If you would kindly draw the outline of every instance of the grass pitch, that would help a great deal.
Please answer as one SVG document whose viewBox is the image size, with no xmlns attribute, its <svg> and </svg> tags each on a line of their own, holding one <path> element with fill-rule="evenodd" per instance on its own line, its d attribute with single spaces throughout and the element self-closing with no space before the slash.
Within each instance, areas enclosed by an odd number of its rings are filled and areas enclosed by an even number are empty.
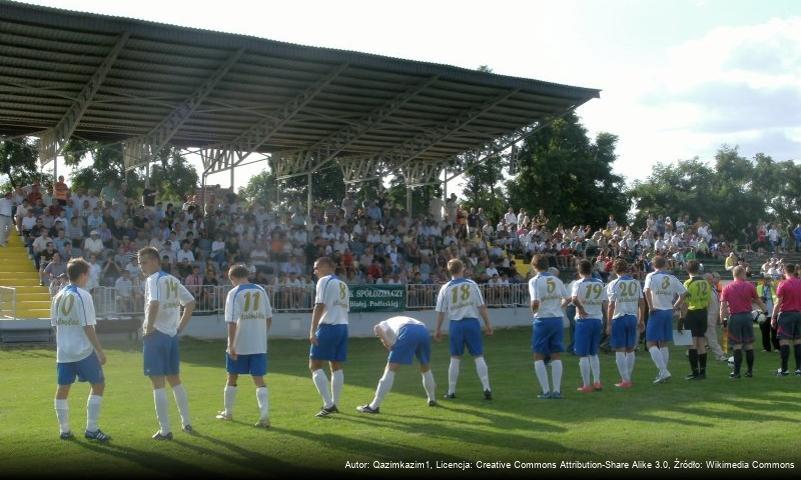
<svg viewBox="0 0 801 480">
<path fill-rule="evenodd" d="M 307 371 L 308 344 L 304 341 L 270 340 L 268 382 L 273 429 L 263 430 L 251 426 L 258 414 L 251 378 L 241 377 L 233 423 L 220 422 L 213 417 L 221 407 L 224 382 L 224 341 L 181 340 L 182 376 L 188 392 L 196 437 L 182 433 L 175 403 L 170 399 L 174 442 L 156 442 L 149 438 L 157 429 L 149 380 L 142 375 L 141 344 L 131 342 L 105 343 L 108 362 L 105 368 L 107 386 L 100 419 L 101 428 L 114 438 L 108 446 L 90 442 L 82 438 L 88 385 L 76 383 L 70 395 L 71 423 L 78 440 L 60 442 L 53 404 L 55 385 L 55 352 L 53 348 L 11 348 L 0 351 L 0 448 L 3 474 L 76 476 L 91 470 L 93 475 L 156 476 L 187 472 L 232 476 L 266 476 L 300 468 L 344 472 L 346 462 L 398 461 L 469 462 L 474 468 L 477 461 L 668 461 L 671 468 L 674 460 L 789 461 L 799 465 L 798 426 L 801 415 L 801 377 L 775 378 L 779 354 L 757 352 L 755 378 L 730 381 L 728 365 L 710 359 L 707 381 L 689 382 L 682 379 L 689 369 L 682 349 L 674 346 L 669 365 L 674 378 L 666 385 L 651 385 L 655 369 L 647 353 L 638 352 L 633 389 L 618 392 L 613 385 L 618 378 L 613 355 L 601 355 L 604 391 L 588 394 L 574 392 L 580 380 L 577 357 L 564 355 L 563 401 L 540 401 L 530 358 L 528 329 L 511 329 L 484 340 L 495 400 L 484 401 L 472 360 L 464 358 L 456 400 L 442 400 L 447 385 L 448 343 L 435 344 L 432 359 L 441 407 L 428 408 L 417 369 L 402 367 L 379 415 L 357 414 L 355 406 L 370 402 L 387 354 L 376 339 L 351 339 L 340 415 L 325 419 L 314 418 L 321 403 Z M 441 470 L 445 473 L 459 474 L 459 470 Z"/>
</svg>

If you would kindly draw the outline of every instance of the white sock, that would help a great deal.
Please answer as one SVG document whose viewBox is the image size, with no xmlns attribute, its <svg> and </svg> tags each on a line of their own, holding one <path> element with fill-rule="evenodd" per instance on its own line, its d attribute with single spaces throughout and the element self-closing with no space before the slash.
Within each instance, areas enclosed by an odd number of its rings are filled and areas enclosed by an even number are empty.
<svg viewBox="0 0 801 480">
<path fill-rule="evenodd" d="M 168 402 L 165 388 L 153 389 L 154 402 L 155 404 L 157 419 L 160 427 L 160 434 L 165 435 L 171 432 L 168 411 Z"/>
<path fill-rule="evenodd" d="M 427 397 L 428 401 L 436 401 L 436 397 L 435 392 L 436 386 L 433 375 L 432 371 L 428 369 L 428 371 L 422 374 L 422 380 L 423 384 Z"/>
<path fill-rule="evenodd" d="M 476 370 L 484 390 L 491 390 L 489 381 L 488 368 L 483 356 L 475 358 Z"/>
<path fill-rule="evenodd" d="M 331 399 L 331 394 L 329 388 L 329 384 L 327 376 L 323 369 L 316 369 L 312 374 L 312 378 L 316 388 L 322 399 L 324 404 L 324 408 L 329 408 L 333 406 Z"/>
<path fill-rule="evenodd" d="M 186 391 L 182 383 L 172 388 L 174 396 L 181 418 L 183 426 L 191 425 L 191 418 L 190 420 L 188 401 Z"/>
<path fill-rule="evenodd" d="M 395 373 L 388 369 L 386 369 L 383 376 L 379 381 L 373 401 L 369 404 L 370 408 L 375 409 L 379 408 L 385 396 L 388 394 L 392 387 L 394 380 Z"/>
<path fill-rule="evenodd" d="M 553 360 L 551 363 L 551 373 L 554 393 L 555 392 L 561 393 L 561 382 L 563 370 L 563 365 L 561 360 Z"/>
<path fill-rule="evenodd" d="M 653 346 L 649 348 L 649 352 L 651 356 L 654 363 L 658 369 L 660 374 L 661 374 L 665 371 L 665 367 L 664 358 L 660 350 L 657 346 Z"/>
<path fill-rule="evenodd" d="M 627 352 L 626 355 L 626 361 L 628 369 L 628 373 L 627 380 L 631 381 L 633 373 L 633 369 L 635 364 L 635 361 L 636 357 L 635 352 Z"/>
<path fill-rule="evenodd" d="M 627 352 L 616 352 L 615 356 L 616 358 L 616 364 L 620 374 L 622 381 L 626 382 L 630 380 L 628 374 L 629 371 L 627 363 Z"/>
<path fill-rule="evenodd" d="M 594 355 L 589 358 L 593 379 L 595 383 L 601 383 L 600 370 L 600 363 L 598 355 Z"/>
<path fill-rule="evenodd" d="M 338 370 L 333 372 L 331 381 L 332 401 L 334 405 L 338 404 L 344 384 L 344 370 Z"/>
<path fill-rule="evenodd" d="M 226 385 L 224 389 L 224 413 L 228 415 L 233 415 L 233 410 L 237 392 L 237 386 L 230 386 Z"/>
<path fill-rule="evenodd" d="M 100 410 L 101 408 L 102 396 L 94 395 L 90 394 L 87 401 L 87 422 L 86 431 L 90 432 L 94 432 L 98 430 L 98 424 L 97 426 Z"/>
<path fill-rule="evenodd" d="M 582 380 L 583 387 L 589 387 L 590 383 L 590 362 L 589 357 L 581 357 L 579 361 L 580 372 Z"/>
<path fill-rule="evenodd" d="M 269 413 L 268 390 L 266 386 L 262 387 L 258 387 L 256 390 L 256 397 L 260 412 L 260 419 L 265 420 L 269 418 Z"/>
<path fill-rule="evenodd" d="M 667 370 L 669 363 L 669 349 L 666 347 L 661 347 L 660 350 L 662 355 L 664 359 L 665 370 Z"/>
<path fill-rule="evenodd" d="M 65 433 L 70 432 L 69 415 L 69 407 L 67 399 L 59 400 L 61 399 L 55 399 L 54 406 L 60 427 L 60 433 Z"/>
<path fill-rule="evenodd" d="M 448 394 L 455 394 L 457 382 L 459 374 L 460 363 L 460 359 L 455 358 L 451 358 L 448 373 Z"/>
<path fill-rule="evenodd" d="M 541 389 L 544 394 L 550 393 L 550 389 L 548 376 L 544 361 L 542 360 L 535 360 L 534 364 L 536 376 L 539 382 Z"/>
</svg>

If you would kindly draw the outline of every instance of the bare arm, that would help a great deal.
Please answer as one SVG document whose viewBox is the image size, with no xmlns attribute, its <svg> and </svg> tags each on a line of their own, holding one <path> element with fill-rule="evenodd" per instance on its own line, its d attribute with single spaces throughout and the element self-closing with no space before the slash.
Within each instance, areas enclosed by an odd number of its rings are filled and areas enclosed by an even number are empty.
<svg viewBox="0 0 801 480">
<path fill-rule="evenodd" d="M 774 306 L 773 311 L 771 317 L 771 324 L 773 328 L 776 328 L 778 323 L 778 315 L 779 315 L 782 304 L 782 297 L 779 296 Z"/>
<path fill-rule="evenodd" d="M 159 307 L 159 301 L 152 300 L 148 303 L 147 310 L 147 314 L 146 318 L 148 319 L 146 327 L 145 336 L 149 335 L 153 333 L 155 329 L 155 320 L 158 313 Z"/>
<path fill-rule="evenodd" d="M 486 304 L 479 306 L 479 311 L 481 315 L 485 325 L 486 329 L 486 335 L 493 335 L 493 330 L 490 322 L 488 310 Z"/>
<path fill-rule="evenodd" d="M 95 330 L 94 325 L 88 325 L 84 327 L 84 331 L 87 337 L 94 348 L 99 360 L 100 364 L 103 365 L 106 363 L 106 357 L 103 351 Z"/>
<path fill-rule="evenodd" d="M 533 300 L 531 303 L 531 311 L 535 314 L 538 310 L 540 303 L 538 300 Z"/>
<path fill-rule="evenodd" d="M 720 321 L 723 322 L 727 321 L 728 317 L 728 301 L 724 300 L 721 300 L 720 305 L 720 312 L 719 310 L 720 317 Z"/>
<path fill-rule="evenodd" d="M 237 354 L 235 348 L 235 341 L 237 329 L 237 324 L 233 322 L 228 322 L 228 343 L 227 350 L 232 360 L 237 360 Z"/>
<path fill-rule="evenodd" d="M 311 327 L 310 328 L 309 339 L 312 344 L 317 344 L 317 340 L 315 334 L 317 330 L 320 321 L 325 310 L 325 304 L 317 303 L 314 307 L 313 311 Z"/>
<path fill-rule="evenodd" d="M 653 310 L 652 305 L 653 305 L 651 295 L 651 290 L 652 289 L 648 288 L 644 290 L 644 298 L 649 310 Z"/>
<path fill-rule="evenodd" d="M 644 299 L 639 299 L 639 310 L 638 327 L 642 332 L 645 327 L 646 310 L 646 304 Z"/>
<path fill-rule="evenodd" d="M 182 332 L 190 320 L 195 307 L 195 301 L 193 300 L 184 305 L 183 313 L 178 327 L 178 333 Z"/>
<path fill-rule="evenodd" d="M 571 299 L 572 302 L 576 307 L 580 317 L 582 318 L 586 318 L 588 314 L 587 313 L 583 305 L 577 296 L 573 296 Z"/>
<path fill-rule="evenodd" d="M 441 328 L 445 318 L 445 316 L 444 312 L 437 312 L 437 322 L 435 332 L 435 340 L 440 341 L 441 339 Z"/>
</svg>

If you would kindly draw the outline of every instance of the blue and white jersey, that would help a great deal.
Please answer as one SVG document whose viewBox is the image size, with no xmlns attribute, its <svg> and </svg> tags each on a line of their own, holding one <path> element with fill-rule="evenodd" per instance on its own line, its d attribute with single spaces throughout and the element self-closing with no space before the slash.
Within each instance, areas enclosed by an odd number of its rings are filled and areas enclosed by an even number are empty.
<svg viewBox="0 0 801 480">
<path fill-rule="evenodd" d="M 334 275 L 329 275 L 318 279 L 316 287 L 315 304 L 325 304 L 325 309 L 319 323 L 333 325 L 348 325 L 349 299 L 349 289 L 347 284 Z"/>
<path fill-rule="evenodd" d="M 605 287 L 602 281 L 594 278 L 586 279 L 586 278 L 574 283 L 572 288 L 571 297 L 575 297 L 582 305 L 587 313 L 589 318 L 596 319 L 603 319 L 603 304 L 607 299 L 607 295 Z"/>
<path fill-rule="evenodd" d="M 383 321 L 377 325 L 385 334 L 389 339 L 389 345 L 392 346 L 396 341 L 402 328 L 408 325 L 412 325 L 425 326 L 425 324 L 413 318 L 404 316 L 396 316 Z"/>
<path fill-rule="evenodd" d="M 534 314 L 534 319 L 543 318 L 552 318 L 557 317 L 562 318 L 564 315 L 562 308 L 562 300 L 571 298 L 563 283 L 558 277 L 546 272 L 538 274 L 529 281 L 529 292 L 531 301 L 539 301 L 538 311 Z"/>
<path fill-rule="evenodd" d="M 480 319 L 479 307 L 486 305 L 482 294 L 478 286 L 474 281 L 463 278 L 458 278 L 450 281 L 442 286 L 438 294 L 435 312 L 444 313 L 447 319 L 453 321 L 459 321 L 466 318 L 476 319 Z"/>
<path fill-rule="evenodd" d="M 57 363 L 68 363 L 81 361 L 91 355 L 94 349 L 85 332 L 83 327 L 96 324 L 95 311 L 91 294 L 85 290 L 71 284 L 63 288 L 56 294 L 51 303 L 51 325 L 56 328 L 57 353 L 56 357 Z"/>
<path fill-rule="evenodd" d="M 272 318 L 272 311 L 268 294 L 261 286 L 249 283 L 236 286 L 231 289 L 227 296 L 225 308 L 225 322 L 237 324 L 236 334 L 233 343 L 237 354 L 246 355 L 267 353 L 268 332 L 267 327 L 267 319 Z"/>
<path fill-rule="evenodd" d="M 673 302 L 677 296 L 685 294 L 687 291 L 683 284 L 673 275 L 662 271 L 656 271 L 648 274 L 645 279 L 644 288 L 645 292 L 650 289 L 651 293 L 651 308 L 657 310 L 669 310 L 673 308 Z"/>
<path fill-rule="evenodd" d="M 180 307 L 194 300 L 193 296 L 177 278 L 160 270 L 148 277 L 145 284 L 145 320 L 143 326 L 145 333 L 152 322 L 155 329 L 167 335 L 172 336 L 176 335 L 180 320 Z M 148 318 L 148 307 L 151 301 L 157 301 L 159 306 L 155 320 Z"/>
<path fill-rule="evenodd" d="M 636 317 L 639 311 L 639 301 L 643 298 L 643 294 L 641 286 L 638 280 L 634 279 L 631 276 L 625 275 L 614 280 L 607 285 L 606 289 L 608 298 L 610 302 L 614 301 L 615 305 L 612 319 L 627 315 L 632 315 Z"/>
</svg>

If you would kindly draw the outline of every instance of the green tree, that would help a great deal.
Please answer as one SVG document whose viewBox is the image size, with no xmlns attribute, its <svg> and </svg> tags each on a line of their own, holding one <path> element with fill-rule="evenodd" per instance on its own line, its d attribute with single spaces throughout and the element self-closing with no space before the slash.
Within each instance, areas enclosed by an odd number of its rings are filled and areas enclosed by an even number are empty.
<svg viewBox="0 0 801 480">
<path fill-rule="evenodd" d="M 114 182 L 127 181 L 129 194 L 139 198 L 145 184 L 145 174 L 142 168 L 125 171 L 122 148 L 120 144 L 105 144 L 80 140 L 71 140 L 65 147 L 63 153 L 66 165 L 72 167 L 72 188 L 92 188 L 98 191 L 105 185 Z M 149 182 L 151 187 L 157 190 L 159 198 L 166 200 L 182 200 L 198 187 L 198 173 L 180 154 L 178 150 L 167 146 L 151 165 Z M 84 165 L 87 159 L 91 160 L 90 164 Z"/>
<path fill-rule="evenodd" d="M 23 138 L 15 141 L 0 141 L 0 174 L 4 175 L 7 179 L 8 184 L 13 188 L 28 185 L 36 181 L 42 181 L 45 176 L 37 168 L 38 155 L 35 141 L 28 138 Z"/>
<path fill-rule="evenodd" d="M 274 205 L 276 197 L 275 184 L 275 178 L 272 172 L 266 169 L 250 178 L 247 185 L 239 190 L 239 194 L 248 202 L 270 208 Z"/>
<path fill-rule="evenodd" d="M 553 224 L 589 224 L 596 227 L 604 224 L 611 213 L 619 221 L 626 219 L 629 203 L 626 197 L 624 179 L 612 172 L 612 166 L 617 157 L 615 151 L 617 136 L 600 132 L 593 143 L 575 113 L 570 113 L 540 129 L 525 141 L 518 156 L 518 174 L 506 183 L 509 194 L 509 204 L 514 208 L 524 208 L 531 213 L 536 213 L 538 209 L 543 208 Z"/>
</svg>

